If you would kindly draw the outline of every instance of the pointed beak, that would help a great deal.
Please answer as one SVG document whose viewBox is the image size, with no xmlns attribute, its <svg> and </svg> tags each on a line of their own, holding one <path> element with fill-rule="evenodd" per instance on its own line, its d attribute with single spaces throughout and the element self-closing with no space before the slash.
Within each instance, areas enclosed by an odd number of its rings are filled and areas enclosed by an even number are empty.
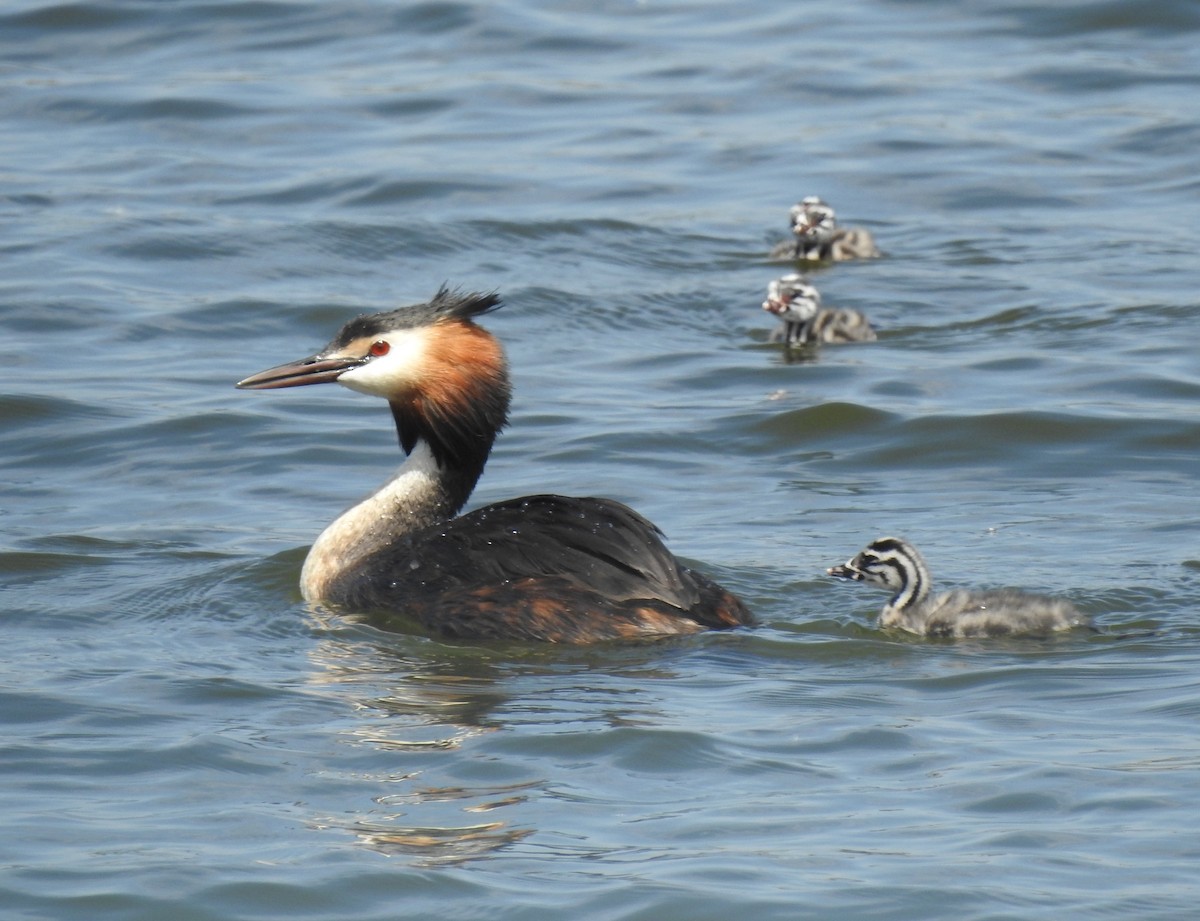
<svg viewBox="0 0 1200 921">
<path fill-rule="evenodd" d="M 341 374 L 364 363 L 364 357 L 319 354 L 277 366 L 252 375 L 235 384 L 238 389 L 265 390 L 331 382 L 335 382 Z"/>
<path fill-rule="evenodd" d="M 848 563 L 831 567 L 827 569 L 827 574 L 836 578 L 852 580 L 860 580 L 863 574 Z"/>
</svg>

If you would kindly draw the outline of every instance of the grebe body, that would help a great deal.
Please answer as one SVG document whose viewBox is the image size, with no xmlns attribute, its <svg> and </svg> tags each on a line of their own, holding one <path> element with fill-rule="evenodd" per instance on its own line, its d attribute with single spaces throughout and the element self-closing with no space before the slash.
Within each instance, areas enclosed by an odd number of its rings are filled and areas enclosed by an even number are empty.
<svg viewBox="0 0 1200 921">
<path fill-rule="evenodd" d="M 808 196 L 791 208 L 789 214 L 793 239 L 783 241 L 775 246 L 770 253 L 770 259 L 819 262 L 833 262 L 875 258 L 881 256 L 871 233 L 862 227 L 839 227 L 834 209 L 817 196 Z"/>
<path fill-rule="evenodd" d="M 782 326 L 771 334 L 771 341 L 782 341 L 790 347 L 821 343 L 841 343 L 871 341 L 878 339 L 876 333 L 863 313 L 854 309 L 822 307 L 820 292 L 800 274 L 788 274 L 769 283 L 767 298 L 762 305 L 763 309 L 777 316 L 782 322 Z"/>
<path fill-rule="evenodd" d="M 752 615 L 738 598 L 679 561 L 666 548 L 658 528 L 617 500 L 538 495 L 501 502 L 458 516 L 481 475 L 495 438 L 507 420 L 511 392 L 506 361 L 500 344 L 473 319 L 500 306 L 499 298 L 490 294 L 460 294 L 443 288 L 429 303 L 354 319 L 320 353 L 249 376 L 237 385 L 243 389 L 271 389 L 332 382 L 388 400 L 406 459 L 396 474 L 376 492 L 340 516 L 319 535 L 306 558 L 300 578 L 304 599 L 358 612 L 380 611 L 405 613 L 444 636 L 575 643 L 692 633 L 753 623 Z"/>
<path fill-rule="evenodd" d="M 900 538 L 886 537 L 874 541 L 846 563 L 826 570 L 833 577 L 857 581 L 883 588 L 894 593 L 881 612 L 879 624 L 883 629 L 896 628 L 924 636 L 965 638 L 969 637 L 1044 636 L 1078 627 L 1091 627 L 1090 619 L 1065 600 L 1008 589 L 981 591 L 957 589 L 935 596 L 930 595 L 931 578 L 924 560 L 911 544 Z"/>
</svg>

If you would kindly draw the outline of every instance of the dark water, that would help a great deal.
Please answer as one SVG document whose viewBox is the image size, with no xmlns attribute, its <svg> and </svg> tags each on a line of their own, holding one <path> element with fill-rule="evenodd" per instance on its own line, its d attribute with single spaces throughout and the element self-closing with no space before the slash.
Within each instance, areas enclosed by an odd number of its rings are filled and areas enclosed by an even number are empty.
<svg viewBox="0 0 1200 921">
<path fill-rule="evenodd" d="M 1200 8 L 1190 0 L 1069 2 L 553 3 L 23 2 L 0 11 L 0 302 L 3 626 L 0 893 L 6 919 L 793 919 L 1191 918 L 1200 892 L 1200 695 L 1197 297 Z M 501 291 L 508 306 L 487 321 L 511 351 L 517 405 L 474 501 L 545 489 L 620 497 L 659 522 L 679 551 L 745 596 L 765 623 L 759 630 L 631 649 L 478 648 L 380 632 L 304 607 L 295 586 L 305 548 L 322 526 L 399 462 L 386 408 L 341 389 L 239 394 L 231 382 L 320 345 L 348 316 L 427 298 L 441 282 Z M 825 579 L 823 570 L 888 531 L 910 536 L 945 583 L 1020 586 L 1069 596 L 1111 632 L 1041 641 L 942 644 L 875 631 L 880 595 Z M 826 302 L 863 309 L 882 330 L 880 342 L 785 362 L 760 306 L 790 203 L 817 192 L 878 236 L 886 258 L 816 272 Z"/>
</svg>

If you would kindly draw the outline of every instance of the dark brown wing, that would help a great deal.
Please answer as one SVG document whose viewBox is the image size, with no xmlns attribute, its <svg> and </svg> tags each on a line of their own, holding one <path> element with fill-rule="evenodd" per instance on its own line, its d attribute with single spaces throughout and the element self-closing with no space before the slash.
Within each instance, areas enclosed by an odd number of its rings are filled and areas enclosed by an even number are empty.
<svg viewBox="0 0 1200 921">
<path fill-rule="evenodd" d="M 596 639 L 651 633 L 692 632 L 697 628 L 724 628 L 752 622 L 752 616 L 739 600 L 702 575 L 682 565 L 665 546 L 658 528 L 628 507 L 614 500 L 538 495 L 489 505 L 437 526 L 418 531 L 401 542 L 374 555 L 350 583 L 336 592 L 338 602 L 354 608 L 411 611 L 430 625 L 458 635 L 481 636 L 563 632 L 565 642 L 588 641 L 564 636 L 603 632 L 601 625 L 610 621 L 611 636 L 592 636 Z M 694 622 L 675 630 L 655 629 L 654 624 L 678 617 Z M 450 627 L 451 619 L 463 620 L 464 633 Z M 515 629 L 519 618 L 527 619 L 526 630 Z M 475 619 L 467 613 L 473 604 L 478 610 Z M 465 622 L 483 618 L 468 630 Z"/>
</svg>

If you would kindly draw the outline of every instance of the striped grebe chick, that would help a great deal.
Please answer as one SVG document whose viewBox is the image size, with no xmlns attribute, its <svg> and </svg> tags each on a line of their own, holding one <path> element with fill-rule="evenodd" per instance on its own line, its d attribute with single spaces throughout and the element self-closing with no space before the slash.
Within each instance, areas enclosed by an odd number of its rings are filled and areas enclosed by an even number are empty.
<svg viewBox="0 0 1200 921">
<path fill-rule="evenodd" d="M 923 558 L 911 544 L 900 538 L 886 537 L 874 541 L 845 564 L 827 569 L 828 575 L 878 586 L 894 593 L 882 610 L 879 622 L 881 628 L 899 628 L 918 635 L 940 637 L 1044 636 L 1076 627 L 1091 627 L 1090 619 L 1067 601 L 1010 589 L 976 591 L 957 589 L 930 597 L 931 578 Z"/>
<path fill-rule="evenodd" d="M 793 239 L 783 241 L 775 246 L 770 253 L 770 259 L 823 262 L 836 262 L 880 257 L 880 253 L 870 232 L 862 227 L 839 227 L 834 209 L 817 196 L 808 196 L 790 208 L 789 215 Z"/>
<path fill-rule="evenodd" d="M 782 341 L 788 346 L 800 346 L 819 343 L 839 343 L 873 341 L 878 337 L 867 319 L 860 311 L 847 308 L 822 308 L 820 292 L 800 274 L 788 274 L 769 283 L 767 297 L 762 304 L 763 309 L 777 316 L 783 324 L 771 334 L 771 341 Z"/>
<path fill-rule="evenodd" d="M 686 634 L 753 623 L 752 615 L 738 598 L 682 563 L 665 548 L 659 529 L 625 505 L 608 499 L 536 495 L 504 501 L 458 515 L 474 489 L 510 407 L 510 381 L 503 347 L 473 319 L 501 306 L 495 294 L 462 294 L 441 288 L 431 302 L 353 319 L 319 353 L 247 377 L 237 387 L 261 390 L 332 382 L 388 400 L 406 461 L 378 491 L 341 515 L 320 534 L 304 562 L 300 586 L 305 599 L 359 612 L 380 611 L 408 614 L 445 636 L 581 643 L 622 638 Z"/>
</svg>

